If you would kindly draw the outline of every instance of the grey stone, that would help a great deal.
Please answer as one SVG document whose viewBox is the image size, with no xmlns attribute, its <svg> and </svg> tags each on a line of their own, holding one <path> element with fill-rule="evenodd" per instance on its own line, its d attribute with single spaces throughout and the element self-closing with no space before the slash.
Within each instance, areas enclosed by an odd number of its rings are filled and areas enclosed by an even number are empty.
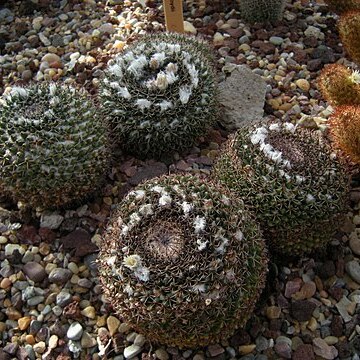
<svg viewBox="0 0 360 360">
<path fill-rule="evenodd" d="M 49 281 L 54 283 L 65 284 L 71 277 L 72 276 L 72 272 L 70 270 L 61 268 L 56 268 L 52 270 L 49 275 Z"/>
<path fill-rule="evenodd" d="M 325 359 L 330 360 L 331 360 L 335 359 L 338 355 L 338 350 L 333 346 L 329 346 L 323 339 L 319 338 L 315 338 L 314 340 L 313 338 L 314 351 L 316 355 L 320 356 Z"/>
<path fill-rule="evenodd" d="M 360 284 L 360 265 L 358 261 L 354 260 L 347 262 L 345 266 L 347 272 L 353 280 L 359 284 Z"/>
<path fill-rule="evenodd" d="M 33 297 L 28 300 L 27 301 L 27 305 L 30 306 L 35 306 L 43 302 L 45 298 L 44 296 L 35 296 Z"/>
<path fill-rule="evenodd" d="M 124 355 L 125 359 L 130 359 L 134 357 L 140 353 L 142 349 L 140 346 L 134 344 L 129 346 L 124 349 Z"/>
<path fill-rule="evenodd" d="M 277 46 L 282 44 L 284 40 L 282 37 L 274 36 L 273 36 L 269 38 L 269 40 L 273 45 Z"/>
<path fill-rule="evenodd" d="M 339 313 L 345 322 L 348 322 L 352 320 L 352 318 L 349 314 L 347 310 L 348 306 L 352 303 L 351 302 L 347 297 L 343 296 L 343 297 L 336 305 L 337 310 L 338 308 Z"/>
<path fill-rule="evenodd" d="M 14 16 L 12 12 L 7 8 L 4 8 L 0 10 L 0 25 L 2 24 L 6 24 L 10 23 L 14 20 Z"/>
<path fill-rule="evenodd" d="M 234 130 L 262 120 L 266 89 L 266 82 L 259 76 L 255 74 L 246 66 L 238 66 L 227 79 L 219 84 L 219 100 L 222 107 L 222 115 L 219 121 L 227 130 Z"/>
<path fill-rule="evenodd" d="M 34 262 L 28 262 L 23 266 L 23 270 L 26 276 L 31 280 L 35 282 L 41 282 L 47 275 L 44 268 L 41 264 Z"/>
<path fill-rule="evenodd" d="M 40 221 L 40 226 L 44 228 L 53 229 L 57 229 L 61 224 L 64 219 L 64 217 L 58 214 L 54 213 L 49 213 L 51 214 L 42 214 Z"/>
<path fill-rule="evenodd" d="M 67 335 L 68 339 L 73 340 L 80 340 L 83 333 L 83 328 L 80 323 L 76 322 L 73 322 L 69 327 L 67 333 Z"/>
<path fill-rule="evenodd" d="M 56 300 L 56 304 L 59 306 L 64 307 L 70 303 L 72 299 L 72 295 L 67 291 L 62 290 L 58 295 L 57 293 Z"/>
</svg>

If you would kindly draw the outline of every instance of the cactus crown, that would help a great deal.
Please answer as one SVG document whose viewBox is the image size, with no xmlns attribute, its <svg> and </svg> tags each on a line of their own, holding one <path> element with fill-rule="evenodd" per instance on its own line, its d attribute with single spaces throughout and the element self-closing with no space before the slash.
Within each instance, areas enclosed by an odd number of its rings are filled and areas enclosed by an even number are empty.
<svg viewBox="0 0 360 360">
<path fill-rule="evenodd" d="M 345 208 L 348 185 L 348 177 L 342 163 L 337 160 L 336 156 L 317 134 L 304 129 L 300 130 L 290 123 L 273 123 L 250 129 L 243 129 L 238 131 L 229 142 L 223 154 L 214 168 L 214 175 L 222 183 L 235 192 L 238 196 L 243 197 L 245 202 L 252 207 L 264 229 L 264 233 L 270 242 L 274 251 L 292 254 L 299 254 L 311 251 L 330 239 L 338 222 L 334 221 Z M 327 233 L 322 236 L 320 228 L 326 228 Z"/>
<path fill-rule="evenodd" d="M 217 185 L 203 181 L 193 176 L 171 176 L 151 180 L 140 185 L 128 194 L 112 216 L 105 236 L 99 259 L 100 278 L 111 303 L 120 316 L 140 332 L 146 333 L 150 340 L 180 347 L 194 347 L 208 344 L 231 335 L 235 328 L 244 324 L 250 315 L 264 283 L 267 263 L 264 245 L 259 228 L 249 213 L 245 210 L 242 202 L 229 198 L 227 192 Z"/>
<path fill-rule="evenodd" d="M 115 135 L 123 147 L 129 152 L 144 157 L 160 157 L 164 154 L 185 149 L 192 145 L 196 139 L 206 131 L 213 122 L 217 112 L 215 75 L 213 70 L 211 53 L 204 43 L 194 38 L 175 34 L 162 34 L 145 36 L 125 51 L 109 62 L 107 71 L 100 90 L 103 101 L 103 109 L 114 129 Z"/>
<path fill-rule="evenodd" d="M 237 0 L 238 5 L 240 12 L 242 18 L 247 21 L 251 23 L 260 22 L 274 22 L 280 20 L 282 17 L 285 6 L 286 0 Z"/>
<path fill-rule="evenodd" d="M 319 88 L 323 96 L 332 106 L 347 105 L 360 105 L 360 75 L 358 70 L 354 71 L 340 64 L 330 64 L 323 69 L 318 79 Z"/>
<path fill-rule="evenodd" d="M 97 188 L 103 179 L 108 163 L 107 138 L 107 131 L 97 114 L 96 108 L 85 94 L 72 87 L 52 83 L 40 85 L 36 84 L 27 88 L 13 88 L 9 94 L 4 96 L 0 105 L 0 188 L 15 200 L 20 201 L 34 207 L 58 207 L 80 199 Z"/>
</svg>

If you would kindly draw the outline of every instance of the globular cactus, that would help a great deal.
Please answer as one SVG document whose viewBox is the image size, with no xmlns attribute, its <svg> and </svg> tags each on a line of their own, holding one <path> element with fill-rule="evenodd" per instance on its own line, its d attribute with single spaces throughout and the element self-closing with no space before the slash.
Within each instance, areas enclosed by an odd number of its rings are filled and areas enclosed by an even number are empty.
<svg viewBox="0 0 360 360">
<path fill-rule="evenodd" d="M 290 123 L 269 123 L 257 127 L 239 130 L 227 144 L 223 154 L 215 165 L 213 175 L 218 181 L 231 190 L 239 197 L 244 199 L 245 203 L 253 210 L 262 226 L 265 238 L 269 241 L 269 246 L 274 252 L 292 255 L 299 255 L 310 252 L 330 242 L 339 225 L 342 215 L 347 208 L 347 200 L 349 185 L 347 169 L 344 163 L 338 159 L 329 146 L 318 134 L 305 129 L 299 129 Z"/>
<path fill-rule="evenodd" d="M 338 28 L 341 40 L 343 44 L 345 49 L 349 55 L 352 60 L 360 65 L 360 45 L 359 47 L 360 41 L 360 11 L 351 11 L 341 15 L 341 16 L 338 22 Z"/>
<path fill-rule="evenodd" d="M 354 71 L 340 64 L 330 64 L 323 69 L 318 79 L 318 84 L 321 92 L 326 101 L 328 101 L 332 106 L 347 105 L 360 105 L 360 73 L 356 70 Z"/>
<path fill-rule="evenodd" d="M 285 9 L 286 0 L 237 0 L 238 7 L 240 12 L 241 18 L 251 23 L 260 22 L 275 22 L 281 19 L 283 15 L 284 7 Z"/>
<path fill-rule="evenodd" d="M 330 11 L 331 11 L 338 14 L 342 14 L 346 12 L 356 10 L 360 10 L 360 0 L 324 0 L 324 1 L 328 6 Z"/>
<path fill-rule="evenodd" d="M 108 150 L 107 130 L 98 114 L 97 110 L 85 93 L 69 86 L 45 83 L 40 85 L 36 84 L 26 88 L 13 88 L 0 102 L 0 187 L 1 191 L 15 200 L 32 207 L 51 208 L 64 206 L 85 197 L 98 188 L 103 181 L 107 170 L 109 161 Z"/>
<path fill-rule="evenodd" d="M 145 36 L 122 53 L 109 62 L 105 77 L 100 88 L 103 110 L 112 126 L 114 135 L 125 150 L 143 158 L 159 158 L 170 153 L 183 150 L 192 146 L 197 138 L 205 133 L 213 123 L 217 113 L 217 97 L 216 84 L 211 52 L 204 42 L 184 35 L 169 33 Z"/>
<path fill-rule="evenodd" d="M 231 198 L 226 190 L 211 182 L 188 176 L 167 176 L 150 180 L 138 186 L 126 196 L 112 215 L 104 236 L 99 257 L 99 275 L 105 293 L 117 315 L 138 331 L 145 334 L 149 340 L 181 348 L 203 346 L 228 338 L 236 328 L 244 325 L 251 314 L 264 284 L 267 270 L 267 256 L 261 232 L 253 217 L 244 207 L 242 201 Z"/>
<path fill-rule="evenodd" d="M 341 150 L 343 154 L 349 158 L 353 163 L 360 164 L 360 106 L 339 106 L 330 118 L 329 126 L 332 139 L 335 147 Z"/>
</svg>

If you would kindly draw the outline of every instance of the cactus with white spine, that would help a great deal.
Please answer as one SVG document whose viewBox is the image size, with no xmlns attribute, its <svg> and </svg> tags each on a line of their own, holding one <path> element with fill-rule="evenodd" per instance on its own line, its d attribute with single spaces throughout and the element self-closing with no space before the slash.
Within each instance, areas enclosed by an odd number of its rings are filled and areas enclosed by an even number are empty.
<svg viewBox="0 0 360 360">
<path fill-rule="evenodd" d="M 177 151 L 181 151 L 192 146 L 198 137 L 203 136 L 213 123 L 217 113 L 216 84 L 211 53 L 205 43 L 195 38 L 177 34 L 167 33 L 156 35 L 145 36 L 109 62 L 105 77 L 102 82 L 100 90 L 102 101 L 103 111 L 113 129 L 113 134 L 123 148 L 128 152 L 144 158 L 159 158 L 163 155 Z"/>
<path fill-rule="evenodd" d="M 85 93 L 70 86 L 44 83 L 30 86 L 26 88 L 15 87 L 0 100 L 0 190 L 15 201 L 19 201 L 31 207 L 52 208 L 61 207 L 80 200 L 96 190 L 103 181 L 109 164 L 107 129 L 90 99 Z"/>
</svg>

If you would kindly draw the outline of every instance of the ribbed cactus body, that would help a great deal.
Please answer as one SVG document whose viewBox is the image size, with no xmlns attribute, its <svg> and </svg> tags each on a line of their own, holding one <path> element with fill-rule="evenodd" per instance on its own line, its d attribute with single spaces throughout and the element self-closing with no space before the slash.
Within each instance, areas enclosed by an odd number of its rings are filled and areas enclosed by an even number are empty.
<svg viewBox="0 0 360 360">
<path fill-rule="evenodd" d="M 257 223 L 241 201 L 230 197 L 226 190 L 211 182 L 187 175 L 156 178 L 141 184 L 127 195 L 112 215 L 102 243 L 99 259 L 99 275 L 106 295 L 113 308 L 121 318 L 152 341 L 182 348 L 204 346 L 229 337 L 237 327 L 244 326 L 252 311 L 264 285 L 267 266 L 267 259 L 264 242 Z"/>
<path fill-rule="evenodd" d="M 34 85 L 27 88 L 13 88 L 9 95 L 4 96 L 0 104 L 0 189 L 16 201 L 20 201 L 33 207 L 50 208 L 63 206 L 83 198 L 96 189 L 103 180 L 105 173 L 108 168 L 107 129 L 100 119 L 96 108 L 85 94 L 70 86 L 51 84 Z"/>
<path fill-rule="evenodd" d="M 214 168 L 214 177 L 241 198 L 255 213 L 262 226 L 265 238 L 269 241 L 270 247 L 274 252 L 296 255 L 308 253 L 330 242 L 339 225 L 342 215 L 346 210 L 349 183 L 346 168 L 331 150 L 329 145 L 315 133 L 302 129 L 298 129 L 290 123 L 271 123 L 252 128 L 239 130 L 230 140 Z"/>
<path fill-rule="evenodd" d="M 127 152 L 132 153 L 144 158 L 159 157 L 177 151 L 181 151 L 192 146 L 197 138 L 205 133 L 213 123 L 217 113 L 216 88 L 215 77 L 213 69 L 211 52 L 204 43 L 194 38 L 172 33 L 146 36 L 109 62 L 107 71 L 100 90 L 104 112 L 113 128 L 113 133 L 121 145 Z"/>
<path fill-rule="evenodd" d="M 358 64 L 360 64 L 360 11 L 353 11 L 345 13 L 341 16 L 338 22 L 338 26 L 340 37 L 346 51 L 352 60 Z"/>
<path fill-rule="evenodd" d="M 284 11 L 286 0 L 237 0 L 238 5 L 241 17 L 246 21 L 251 23 L 260 22 L 274 22 L 281 19 Z"/>
<path fill-rule="evenodd" d="M 346 12 L 356 10 L 360 10 L 360 0 L 324 0 L 324 1 L 328 6 L 330 11 L 331 11 L 338 14 L 342 14 Z"/>
</svg>

